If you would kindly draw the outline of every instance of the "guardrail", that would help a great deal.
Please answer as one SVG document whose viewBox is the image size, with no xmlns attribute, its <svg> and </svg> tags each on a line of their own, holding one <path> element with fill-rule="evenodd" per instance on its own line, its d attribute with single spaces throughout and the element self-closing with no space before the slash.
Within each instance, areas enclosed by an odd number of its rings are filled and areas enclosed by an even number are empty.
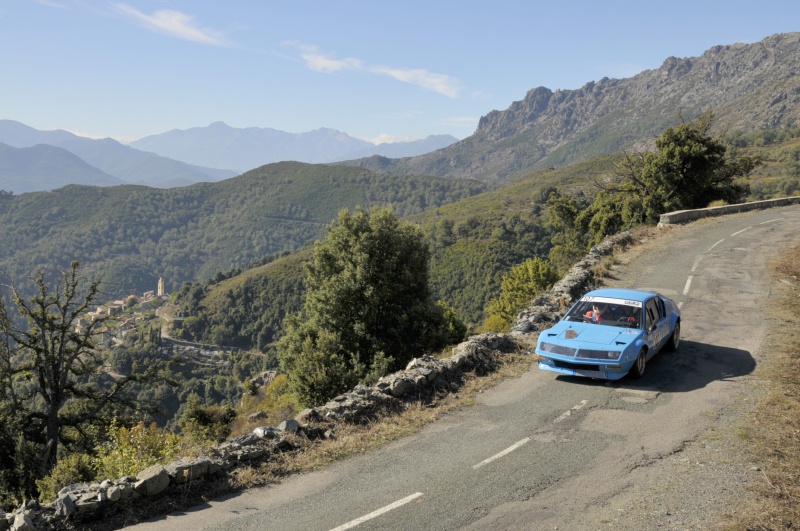
<svg viewBox="0 0 800 531">
<path fill-rule="evenodd" d="M 691 210 L 678 211 L 666 213 L 661 215 L 659 220 L 658 227 L 662 227 L 684 223 L 703 218 L 747 211 L 764 209 L 795 204 L 800 204 L 800 196 L 793 196 L 784 198 L 765 200 L 753 202 Z"/>
</svg>

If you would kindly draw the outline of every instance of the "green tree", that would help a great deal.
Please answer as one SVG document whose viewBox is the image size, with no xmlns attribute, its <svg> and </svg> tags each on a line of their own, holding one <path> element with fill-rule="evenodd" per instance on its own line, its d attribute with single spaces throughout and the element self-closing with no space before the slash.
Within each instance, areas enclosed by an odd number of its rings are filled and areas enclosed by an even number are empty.
<svg viewBox="0 0 800 531">
<path fill-rule="evenodd" d="M 749 192 L 749 186 L 744 180 L 759 163 L 757 159 L 737 155 L 735 151 L 729 151 L 723 139 L 710 136 L 709 132 L 713 122 L 713 112 L 709 109 L 694 120 L 664 130 L 655 142 L 656 151 L 626 154 L 618 165 L 614 181 L 609 185 L 600 184 L 609 194 L 602 199 L 606 206 L 613 204 L 619 206 L 613 214 L 621 217 L 609 226 L 617 229 L 620 224 L 647 223 L 657 223 L 660 215 L 665 212 L 706 207 L 712 201 L 723 200 L 729 203 L 741 202 Z M 604 223 L 598 218 L 594 224 L 599 228 Z"/>
<path fill-rule="evenodd" d="M 549 252 L 549 261 L 559 274 L 565 274 L 571 266 L 585 255 L 591 241 L 591 236 L 588 226 L 589 219 L 588 214 L 590 210 L 588 202 L 555 192 L 551 192 L 548 200 L 547 223 L 551 233 L 551 240 L 552 246 Z"/>
<path fill-rule="evenodd" d="M 503 277 L 500 296 L 488 303 L 488 314 L 500 316 L 505 322 L 510 323 L 536 296 L 549 289 L 558 279 L 558 274 L 548 261 L 535 257 L 513 267 Z"/>
<path fill-rule="evenodd" d="M 18 483 L 17 496 L 34 496 L 32 480 L 43 478 L 53 469 L 62 453 L 91 451 L 102 438 L 109 411 L 133 411 L 144 407 L 126 392 L 130 383 L 155 381 L 163 364 L 153 362 L 142 372 L 126 376 L 109 384 L 101 383 L 104 361 L 94 344 L 104 323 L 103 318 L 78 324 L 94 303 L 99 293 L 99 280 L 88 281 L 79 276 L 79 262 L 72 262 L 70 269 L 61 273 L 61 280 L 57 288 L 51 291 L 41 270 L 36 272 L 33 279 L 35 294 L 28 299 L 22 296 L 16 285 L 10 285 L 10 300 L 27 326 L 19 326 L 0 297 L 0 397 L 4 418 L 10 412 L 16 417 L 18 429 L 13 450 L 17 466 L 28 481 Z M 82 285 L 88 285 L 84 293 Z"/>
<path fill-rule="evenodd" d="M 434 305 L 428 283 L 429 250 L 418 227 L 409 223 L 401 223 L 390 209 L 376 208 L 368 212 L 358 208 L 352 213 L 344 209 L 329 227 L 327 238 L 315 244 L 313 257 L 307 268 L 305 304 L 300 314 L 286 320 L 285 334 L 278 344 L 278 356 L 292 388 L 306 404 L 316 405 L 349 388 L 358 381 L 369 381 L 404 366 L 414 356 L 443 345 L 446 327 L 443 312 Z"/>
<path fill-rule="evenodd" d="M 236 419 L 236 412 L 232 407 L 221 405 L 202 405 L 199 395 L 191 394 L 187 401 L 179 421 L 183 435 L 200 444 L 211 444 L 223 441 L 230 434 L 232 422 Z"/>
</svg>

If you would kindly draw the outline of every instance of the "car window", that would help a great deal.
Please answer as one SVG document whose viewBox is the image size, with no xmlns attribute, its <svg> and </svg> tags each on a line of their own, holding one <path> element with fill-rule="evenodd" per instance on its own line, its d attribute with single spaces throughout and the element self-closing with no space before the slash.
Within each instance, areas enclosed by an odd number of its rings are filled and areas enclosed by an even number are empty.
<svg viewBox="0 0 800 531">
<path fill-rule="evenodd" d="M 565 316 L 564 320 L 629 328 L 642 328 L 642 314 L 643 306 L 641 302 L 634 300 L 627 300 L 618 298 L 602 296 L 583 296 L 569 311 Z M 597 311 L 593 310 L 597 306 Z"/>
<path fill-rule="evenodd" d="M 648 300 L 646 304 L 645 310 L 646 314 L 646 326 L 648 330 L 652 328 L 652 326 L 660 320 L 660 315 L 658 305 L 655 298 Z"/>
</svg>

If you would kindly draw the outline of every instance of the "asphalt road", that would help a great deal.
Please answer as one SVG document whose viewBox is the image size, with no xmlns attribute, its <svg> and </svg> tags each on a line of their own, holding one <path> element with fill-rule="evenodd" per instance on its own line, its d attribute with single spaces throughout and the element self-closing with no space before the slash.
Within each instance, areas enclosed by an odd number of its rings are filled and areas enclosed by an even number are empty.
<svg viewBox="0 0 800 531">
<path fill-rule="evenodd" d="M 618 270 L 608 284 L 656 290 L 677 300 L 682 308 L 683 340 L 677 353 L 661 353 L 649 363 L 644 379 L 609 382 L 557 376 L 535 368 L 480 395 L 477 405 L 441 419 L 418 434 L 390 444 L 383 449 L 340 462 L 326 470 L 293 477 L 276 486 L 244 492 L 186 512 L 134 526 L 143 529 L 296 530 L 371 529 L 433 530 L 440 529 L 595 529 L 607 524 L 606 513 L 635 489 L 642 470 L 665 470 L 665 458 L 679 453 L 686 444 L 712 429 L 747 385 L 759 359 L 768 354 L 759 350 L 766 323 L 758 307 L 768 301 L 771 288 L 764 268 L 774 251 L 800 243 L 800 207 L 795 206 L 709 219 L 665 231 L 640 247 L 632 260 Z M 700 511 L 713 520 L 713 507 L 700 507 Z M 615 518 L 624 524 L 626 516 L 622 511 Z"/>
</svg>

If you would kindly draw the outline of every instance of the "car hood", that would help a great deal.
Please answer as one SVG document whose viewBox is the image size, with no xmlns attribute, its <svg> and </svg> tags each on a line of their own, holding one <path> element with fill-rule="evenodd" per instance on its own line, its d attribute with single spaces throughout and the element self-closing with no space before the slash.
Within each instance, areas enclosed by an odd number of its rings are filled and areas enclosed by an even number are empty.
<svg viewBox="0 0 800 531">
<path fill-rule="evenodd" d="M 638 329 L 624 328 L 594 324 L 562 321 L 553 327 L 541 333 L 539 340 L 548 341 L 558 340 L 560 344 L 569 345 L 573 343 L 591 343 L 599 345 L 629 345 L 642 332 Z"/>
</svg>

